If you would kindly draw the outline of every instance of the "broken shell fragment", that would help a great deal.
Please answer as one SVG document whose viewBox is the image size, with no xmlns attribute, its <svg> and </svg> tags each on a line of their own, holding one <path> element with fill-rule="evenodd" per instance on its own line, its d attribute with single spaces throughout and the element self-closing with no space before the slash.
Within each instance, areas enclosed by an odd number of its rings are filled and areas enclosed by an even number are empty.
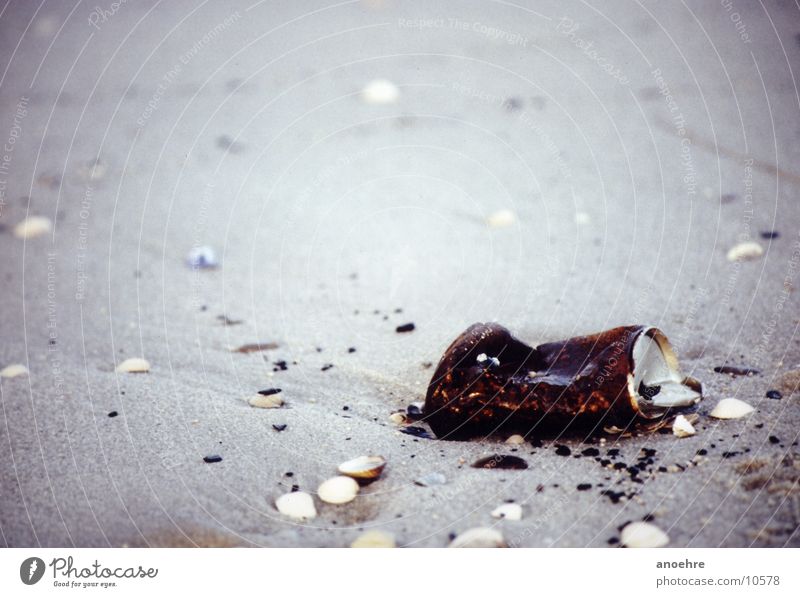
<svg viewBox="0 0 800 597">
<path fill-rule="evenodd" d="M 696 431 L 691 422 L 683 415 L 678 415 L 673 423 L 672 429 L 674 436 L 681 438 L 687 437 L 695 435 Z"/>
<path fill-rule="evenodd" d="M 140 358 L 129 358 L 120 363 L 116 368 L 116 372 L 137 373 L 147 373 L 150 369 L 150 364 L 146 359 Z"/>
<path fill-rule="evenodd" d="M 457 536 L 449 545 L 450 548 L 505 548 L 507 545 L 502 535 L 499 531 L 490 528 L 478 527 L 466 531 Z"/>
<path fill-rule="evenodd" d="M 346 476 L 359 480 L 374 480 L 380 477 L 386 465 L 386 460 L 381 456 L 362 456 L 347 461 L 339 465 L 338 472 Z"/>
<path fill-rule="evenodd" d="M 396 425 L 402 425 L 406 423 L 407 419 L 406 415 L 402 412 L 394 412 L 389 417 L 390 421 Z"/>
<path fill-rule="evenodd" d="M 350 548 L 392 548 L 396 547 L 395 539 L 393 535 L 384 531 L 372 530 L 366 532 L 361 535 L 351 544 Z"/>
<path fill-rule="evenodd" d="M 506 439 L 505 443 L 509 445 L 521 445 L 525 443 L 525 439 L 522 435 L 514 434 Z"/>
<path fill-rule="evenodd" d="M 514 521 L 519 521 L 522 517 L 522 508 L 519 504 L 513 503 L 506 503 L 499 506 L 492 511 L 491 516 L 496 518 Z"/>
<path fill-rule="evenodd" d="M 476 461 L 472 464 L 472 468 L 495 469 L 505 469 L 522 470 L 528 468 L 528 463 L 522 458 L 515 456 L 500 454 L 493 454 L 493 455 L 481 458 Z"/>
<path fill-rule="evenodd" d="M 501 432 L 514 432 L 519 434 L 561 432 L 569 428 L 592 431 L 603 429 L 629 429 L 632 423 L 638 428 L 653 430 L 667 424 L 675 410 L 692 407 L 702 399 L 700 382 L 681 373 L 677 359 L 666 336 L 657 328 L 646 326 L 619 327 L 605 332 L 532 347 L 517 339 L 502 325 L 478 323 L 467 329 L 446 350 L 428 386 L 423 417 L 438 438 L 457 440 Z M 484 363 L 497 355 L 502 355 L 501 364 L 485 368 Z M 480 355 L 487 355 L 482 363 L 477 360 Z"/>
<path fill-rule="evenodd" d="M 650 523 L 644 522 L 633 522 L 626 525 L 622 530 L 620 540 L 623 545 L 630 548 L 650 548 L 665 547 L 669 542 L 669 536 L 656 526 Z"/>
<path fill-rule="evenodd" d="M 365 103 L 374 104 L 383 104 L 394 103 L 399 98 L 399 90 L 397 86 L 389 80 L 383 79 L 376 79 L 369 82 L 361 91 L 361 97 Z"/>
<path fill-rule="evenodd" d="M 726 398 L 719 401 L 709 415 L 714 418 L 723 419 L 735 419 L 743 417 L 755 411 L 754 408 L 745 402 L 735 398 Z"/>
<path fill-rule="evenodd" d="M 19 364 L 13 364 L 5 367 L 0 371 L 0 377 L 7 378 L 12 378 L 23 375 L 27 375 L 29 372 L 27 368 L 23 365 Z"/>
<path fill-rule="evenodd" d="M 32 238 L 46 234 L 52 231 L 52 223 L 48 218 L 41 216 L 30 216 L 16 225 L 13 230 L 14 237 L 25 239 Z"/>
<path fill-rule="evenodd" d="M 307 521 L 316 517 L 317 513 L 312 496 L 304 492 L 297 491 L 285 494 L 279 497 L 275 502 L 278 511 L 285 516 L 296 520 Z"/>
<path fill-rule="evenodd" d="M 282 398 L 276 394 L 264 395 L 259 394 L 248 399 L 248 403 L 253 407 L 266 409 L 279 408 L 285 403 Z"/>
<path fill-rule="evenodd" d="M 752 241 L 748 241 L 736 245 L 729 250 L 727 254 L 727 259 L 732 262 L 744 260 L 752 260 L 762 256 L 764 251 L 759 243 Z"/>
<path fill-rule="evenodd" d="M 430 487 L 438 485 L 442 485 L 446 483 L 446 478 L 443 474 L 436 472 L 426 474 L 414 480 L 414 483 L 420 486 L 426 487 Z"/>
<path fill-rule="evenodd" d="M 317 493 L 319 498 L 323 501 L 332 504 L 343 504 L 352 501 L 356 496 L 359 490 L 359 486 L 357 482 L 350 477 L 344 476 L 337 476 L 324 481 L 318 488 Z"/>
<path fill-rule="evenodd" d="M 516 221 L 516 217 L 513 211 L 506 209 L 501 209 L 488 216 L 486 221 L 489 227 L 494 228 L 501 228 L 513 225 Z"/>
</svg>

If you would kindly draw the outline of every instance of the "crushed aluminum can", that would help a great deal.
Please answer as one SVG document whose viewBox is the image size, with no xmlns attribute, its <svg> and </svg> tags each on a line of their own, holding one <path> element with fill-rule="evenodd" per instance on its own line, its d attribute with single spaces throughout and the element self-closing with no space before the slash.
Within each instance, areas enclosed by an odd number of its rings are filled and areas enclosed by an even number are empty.
<svg viewBox="0 0 800 597">
<path fill-rule="evenodd" d="M 521 433 L 528 437 L 555 434 L 568 430 L 596 433 L 603 431 L 614 433 L 646 429 L 654 430 L 668 424 L 678 412 L 687 412 L 702 399 L 702 388 L 698 381 L 681 373 L 677 358 L 666 336 L 655 327 L 637 325 L 616 328 L 600 333 L 532 347 L 517 339 L 503 326 L 492 323 L 479 323 L 471 326 L 452 343 L 443 356 L 429 384 L 424 409 L 424 419 L 439 439 L 461 440 L 503 432 Z"/>
</svg>

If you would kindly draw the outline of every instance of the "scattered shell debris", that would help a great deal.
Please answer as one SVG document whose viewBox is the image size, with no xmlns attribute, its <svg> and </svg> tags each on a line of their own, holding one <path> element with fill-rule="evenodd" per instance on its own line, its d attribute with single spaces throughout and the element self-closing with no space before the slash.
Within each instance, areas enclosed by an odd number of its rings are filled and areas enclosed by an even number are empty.
<svg viewBox="0 0 800 597">
<path fill-rule="evenodd" d="M 361 97 L 364 102 L 370 104 L 388 104 L 396 102 L 399 97 L 399 88 L 393 83 L 386 79 L 376 79 L 369 82 L 361 91 Z"/>
<path fill-rule="evenodd" d="M 380 477 L 386 465 L 386 460 L 381 456 L 361 456 L 356 458 L 349 460 L 339 465 L 338 472 L 346 476 L 359 480 L 375 480 Z"/>
<path fill-rule="evenodd" d="M 506 548 L 507 544 L 501 533 L 495 529 L 482 527 L 477 527 L 465 531 L 454 538 L 448 547 L 453 548 Z"/>
<path fill-rule="evenodd" d="M 346 476 L 337 476 L 329 479 L 320 484 L 317 490 L 318 497 L 324 502 L 332 504 L 344 504 L 354 500 L 359 490 L 359 485 L 353 478 Z"/>
<path fill-rule="evenodd" d="M 300 521 L 306 521 L 314 519 L 317 515 L 312 496 L 307 493 L 299 491 L 289 493 L 285 494 L 276 499 L 275 504 L 279 512 L 285 516 Z"/>
<path fill-rule="evenodd" d="M 620 539 L 621 543 L 627 547 L 632 548 L 656 548 L 666 546 L 669 542 L 669 538 L 667 534 L 656 526 L 647 522 L 631 522 L 622 529 Z"/>
<path fill-rule="evenodd" d="M 145 358 L 130 358 L 121 362 L 116 368 L 116 372 L 135 373 L 146 373 L 150 371 L 151 365 Z"/>
<path fill-rule="evenodd" d="M 678 415 L 673 423 L 672 429 L 673 433 L 676 437 L 683 438 L 695 435 L 696 431 L 691 422 L 683 415 Z"/>
<path fill-rule="evenodd" d="M 3 368 L 0 372 L 0 377 L 7 378 L 12 378 L 28 374 L 29 372 L 25 366 L 21 364 L 12 364 Z"/>
<path fill-rule="evenodd" d="M 390 533 L 378 530 L 371 530 L 364 533 L 351 543 L 350 548 L 395 548 L 396 544 L 394 536 Z"/>
<path fill-rule="evenodd" d="M 283 399 L 276 394 L 265 395 L 259 394 L 249 398 L 248 403 L 253 407 L 267 409 L 280 408 L 284 403 Z"/>
<path fill-rule="evenodd" d="M 447 482 L 446 478 L 443 474 L 436 472 L 432 473 L 428 473 L 414 480 L 414 483 L 420 486 L 426 487 L 430 487 L 444 484 Z"/>
<path fill-rule="evenodd" d="M 513 503 L 505 503 L 494 509 L 491 513 L 492 517 L 506 520 L 517 521 L 521 520 L 522 516 L 522 508 L 519 504 Z"/>
<path fill-rule="evenodd" d="M 714 408 L 708 415 L 718 419 L 738 419 L 750 414 L 755 410 L 752 406 L 745 402 L 735 398 L 724 398 L 718 402 Z"/>
<path fill-rule="evenodd" d="M 748 241 L 736 245 L 729 250 L 727 254 L 727 259 L 732 262 L 739 261 L 753 260 L 762 256 L 764 252 L 763 247 L 758 243 L 754 241 Z"/>
<path fill-rule="evenodd" d="M 486 220 L 487 225 L 492 228 L 504 228 L 513 225 L 516 221 L 516 215 L 511 209 L 501 209 L 489 215 Z"/>
<path fill-rule="evenodd" d="M 186 262 L 188 266 L 194 269 L 213 269 L 219 267 L 219 261 L 217 257 L 216 252 L 211 246 L 199 246 L 191 249 L 186 256 Z"/>
<path fill-rule="evenodd" d="M 13 229 L 13 233 L 15 237 L 23 239 L 33 238 L 52 232 L 52 223 L 50 219 L 42 216 L 30 216 L 17 224 Z"/>
</svg>

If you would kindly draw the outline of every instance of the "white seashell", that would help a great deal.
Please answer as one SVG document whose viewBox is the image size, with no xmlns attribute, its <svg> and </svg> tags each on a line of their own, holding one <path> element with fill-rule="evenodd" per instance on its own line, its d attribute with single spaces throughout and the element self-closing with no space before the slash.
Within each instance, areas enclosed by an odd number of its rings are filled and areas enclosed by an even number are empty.
<svg viewBox="0 0 800 597">
<path fill-rule="evenodd" d="M 150 371 L 150 364 L 146 359 L 140 358 L 130 358 L 121 362 L 116 368 L 116 372 L 139 373 L 145 373 Z"/>
<path fill-rule="evenodd" d="M 280 408 L 284 403 L 283 399 L 277 395 L 257 395 L 250 398 L 248 402 L 252 407 L 268 409 L 275 408 Z"/>
<path fill-rule="evenodd" d="M 435 472 L 429 473 L 415 479 L 414 483 L 420 486 L 428 487 L 445 484 L 446 482 L 446 478 L 442 473 Z"/>
<path fill-rule="evenodd" d="M 29 372 L 27 368 L 23 365 L 19 364 L 13 364 L 5 367 L 0 371 L 0 377 L 8 378 L 12 378 L 23 375 L 27 375 Z"/>
<path fill-rule="evenodd" d="M 338 472 L 343 475 L 357 479 L 376 479 L 380 477 L 386 465 L 386 460 L 381 456 L 362 456 L 347 461 L 339 465 Z"/>
<path fill-rule="evenodd" d="M 493 228 L 500 228 L 512 225 L 516 222 L 516 217 L 513 211 L 506 209 L 502 209 L 491 214 L 487 219 L 487 224 Z"/>
<path fill-rule="evenodd" d="M 513 503 L 506 503 L 499 506 L 491 512 L 492 517 L 497 518 L 515 521 L 521 520 L 522 516 L 522 508 L 519 504 Z"/>
<path fill-rule="evenodd" d="M 389 420 L 396 425 L 402 425 L 407 422 L 407 418 L 405 414 L 401 412 L 391 413 Z"/>
<path fill-rule="evenodd" d="M 318 496 L 322 501 L 333 504 L 343 504 L 352 501 L 356 496 L 359 490 L 358 483 L 350 477 L 344 476 L 336 476 L 325 481 L 318 487 L 317 492 Z"/>
<path fill-rule="evenodd" d="M 729 261 L 752 260 L 762 256 L 764 251 L 759 243 L 752 241 L 748 241 L 736 245 L 729 250 L 727 254 L 727 258 Z"/>
<path fill-rule="evenodd" d="M 726 398 L 719 401 L 711 412 L 709 416 L 720 419 L 735 419 L 743 417 L 751 413 L 755 410 L 752 406 L 736 398 Z"/>
<path fill-rule="evenodd" d="M 361 96 L 364 102 L 371 104 L 387 104 L 396 102 L 399 96 L 399 90 L 397 86 L 389 80 L 383 79 L 375 79 L 367 84 L 361 91 Z"/>
<path fill-rule="evenodd" d="M 316 517 L 317 513 L 312 496 L 307 493 L 298 491 L 285 494 L 279 497 L 275 502 L 276 507 L 281 514 L 296 520 L 305 521 L 310 520 Z"/>
<path fill-rule="evenodd" d="M 16 225 L 13 230 L 14 237 L 23 239 L 32 238 L 46 234 L 52 231 L 52 222 L 48 218 L 40 216 L 30 216 Z"/>
<path fill-rule="evenodd" d="M 450 548 L 499 548 L 508 547 L 502 535 L 499 531 L 490 528 L 478 527 L 466 531 L 457 536 L 449 545 Z"/>
<path fill-rule="evenodd" d="M 672 427 L 673 434 L 678 438 L 688 437 L 693 435 L 697 432 L 694 427 L 688 419 L 683 415 L 678 415 L 675 420 Z"/>
<path fill-rule="evenodd" d="M 350 548 L 392 548 L 396 547 L 395 539 L 393 535 L 389 533 L 377 530 L 373 530 L 365 532 L 361 535 L 351 544 Z"/>
<path fill-rule="evenodd" d="M 525 438 L 518 434 L 514 434 L 507 439 L 504 443 L 511 445 L 521 445 L 525 443 Z"/>
<path fill-rule="evenodd" d="M 632 522 L 625 526 L 622 530 L 620 539 L 622 544 L 630 548 L 653 548 L 666 546 L 669 542 L 669 538 L 667 534 L 654 525 L 646 522 Z"/>
</svg>

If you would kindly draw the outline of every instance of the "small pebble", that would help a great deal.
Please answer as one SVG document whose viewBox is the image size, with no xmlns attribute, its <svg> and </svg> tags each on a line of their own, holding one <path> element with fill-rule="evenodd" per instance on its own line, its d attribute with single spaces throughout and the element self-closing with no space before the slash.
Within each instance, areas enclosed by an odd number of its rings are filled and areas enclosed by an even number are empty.
<svg viewBox="0 0 800 597">
<path fill-rule="evenodd" d="M 452 540 L 448 547 L 453 548 L 501 548 L 508 547 L 501 533 L 495 529 L 479 527 L 470 529 L 460 534 Z"/>
<path fill-rule="evenodd" d="M 766 239 L 764 240 L 769 240 L 778 238 L 780 235 L 778 231 L 771 230 L 773 231 L 761 231 L 760 234 L 761 238 Z"/>
<path fill-rule="evenodd" d="M 669 542 L 669 537 L 663 531 L 653 524 L 645 522 L 632 522 L 625 526 L 622 530 L 620 539 L 622 544 L 630 548 L 654 548 L 666 546 Z"/>
<path fill-rule="evenodd" d="M 772 435 L 768 437 L 770 443 L 774 444 L 778 444 L 780 443 L 780 439 L 776 436 Z"/>
<path fill-rule="evenodd" d="M 507 503 L 499 506 L 491 512 L 491 516 L 495 518 L 517 521 L 521 520 L 522 516 L 522 508 L 519 504 L 513 503 Z"/>
<path fill-rule="evenodd" d="M 694 435 L 696 431 L 694 427 L 688 419 L 683 415 L 678 415 L 675 420 L 672 427 L 673 434 L 677 437 L 682 438 Z"/>
<path fill-rule="evenodd" d="M 591 489 L 592 485 L 593 484 L 587 483 L 582 483 L 577 485 L 577 490 L 580 491 L 585 491 Z"/>
<path fill-rule="evenodd" d="M 777 400 L 778 400 L 782 399 L 782 395 L 780 391 L 776 390 L 770 390 L 766 392 L 766 397 L 770 399 Z"/>
<path fill-rule="evenodd" d="M 357 482 L 350 477 L 344 476 L 336 476 L 325 481 L 318 487 L 317 492 L 318 497 L 323 501 L 332 504 L 343 504 L 352 501 L 356 496 L 359 490 L 359 486 Z"/>
<path fill-rule="evenodd" d="M 298 491 L 294 491 L 280 496 L 275 502 L 278 511 L 285 516 L 296 520 L 307 521 L 315 518 L 317 515 L 312 496 L 307 493 Z"/>
<path fill-rule="evenodd" d="M 372 530 L 364 533 L 357 538 L 350 546 L 352 548 L 395 548 L 396 546 L 394 535 L 383 531 L 376 530 Z"/>
<path fill-rule="evenodd" d="M 729 250 L 727 254 L 727 259 L 733 262 L 743 260 L 753 260 L 763 256 L 764 250 L 759 243 L 752 241 L 748 241 L 736 245 Z"/>
<path fill-rule="evenodd" d="M 436 472 L 426 474 L 414 480 L 414 483 L 420 486 L 427 487 L 442 485 L 446 483 L 446 478 L 443 474 Z"/>
<path fill-rule="evenodd" d="M 407 323 L 396 327 L 396 332 L 399 333 L 407 333 L 412 331 L 415 330 L 415 324 L 413 323 Z"/>
<path fill-rule="evenodd" d="M 521 445 L 525 443 L 525 438 L 521 435 L 515 434 L 506 439 L 505 443 L 509 445 Z"/>
<path fill-rule="evenodd" d="M 219 455 L 214 454 L 212 455 L 208 455 L 203 458 L 204 462 L 209 463 L 217 463 L 222 461 L 222 457 Z"/>
<path fill-rule="evenodd" d="M 571 452 L 570 448 L 564 445 L 557 445 L 556 448 L 555 452 L 557 455 L 564 456 L 570 456 Z"/>
<path fill-rule="evenodd" d="M 13 378 L 18 376 L 27 375 L 29 372 L 25 366 L 21 364 L 14 364 L 4 367 L 0 372 L 0 377 L 7 378 Z"/>
<path fill-rule="evenodd" d="M 107 416 L 110 418 L 113 418 L 118 416 L 118 412 L 114 410 L 115 411 L 110 411 Z"/>
<path fill-rule="evenodd" d="M 370 104 L 387 104 L 396 102 L 399 97 L 399 90 L 397 86 L 389 80 L 383 79 L 376 79 L 369 82 L 361 91 L 361 97 L 364 102 Z"/>
<path fill-rule="evenodd" d="M 743 417 L 753 412 L 754 408 L 750 405 L 736 398 L 726 398 L 719 401 L 711 412 L 709 416 L 720 419 L 735 419 Z"/>
<path fill-rule="evenodd" d="M 260 394 L 250 398 L 248 402 L 252 407 L 268 409 L 276 408 L 280 408 L 284 403 L 283 399 L 277 395 L 260 395 Z"/>
<path fill-rule="evenodd" d="M 150 364 L 146 359 L 140 358 L 129 358 L 120 363 L 116 368 L 116 372 L 137 373 L 147 373 L 150 369 Z"/>
<path fill-rule="evenodd" d="M 219 263 L 215 250 L 211 247 L 207 246 L 199 246 L 190 250 L 186 257 L 186 262 L 189 267 L 200 269 L 212 269 L 218 267 Z"/>
<path fill-rule="evenodd" d="M 40 216 L 30 216 L 16 225 L 13 230 L 14 237 L 25 239 L 37 237 L 48 233 L 52 231 L 52 222 L 48 218 Z"/>
<path fill-rule="evenodd" d="M 516 221 L 516 217 L 513 211 L 506 209 L 497 211 L 488 216 L 486 221 L 489 227 L 494 228 L 501 228 L 513 225 Z"/>
</svg>

